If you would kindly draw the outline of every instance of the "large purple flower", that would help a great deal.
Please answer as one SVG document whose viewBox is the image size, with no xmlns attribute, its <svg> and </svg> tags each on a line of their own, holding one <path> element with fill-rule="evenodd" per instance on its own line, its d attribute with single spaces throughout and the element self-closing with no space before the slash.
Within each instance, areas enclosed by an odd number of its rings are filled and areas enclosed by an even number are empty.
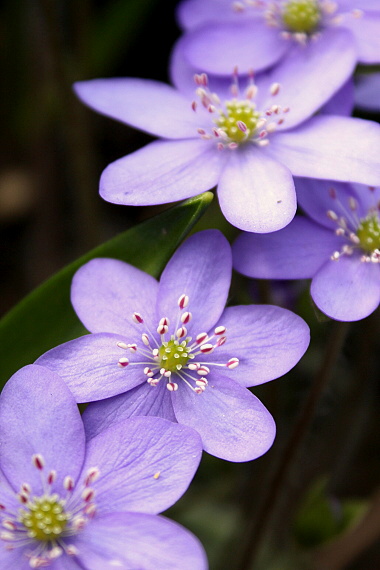
<svg viewBox="0 0 380 570">
<path fill-rule="evenodd" d="M 64 382 L 53 372 L 37 365 L 29 365 L 16 373 L 7 383 L 0 397 L 0 517 L 2 528 L 0 535 L 0 565 L 2 570 L 26 570 L 32 568 L 48 567 L 54 570 L 108 570 L 119 568 L 126 570 L 187 569 L 205 570 L 207 566 L 205 554 L 201 545 L 191 533 L 172 521 L 155 515 L 171 506 L 186 490 L 198 466 L 202 451 L 201 440 L 195 431 L 160 418 L 133 418 L 113 425 L 86 442 L 83 423 L 74 399 Z"/>
<path fill-rule="evenodd" d="M 294 216 L 296 209 L 293 175 L 358 182 L 373 185 L 380 184 L 377 150 L 380 146 L 380 126 L 373 122 L 338 116 L 311 116 L 326 103 L 342 82 L 336 83 L 339 71 L 330 72 L 330 56 L 321 56 L 314 43 L 306 60 L 314 74 L 305 74 L 291 57 L 281 69 L 257 77 L 256 82 L 250 76 L 244 89 L 240 89 L 236 74 L 231 82 L 215 81 L 209 86 L 205 73 L 196 76 L 196 90 L 188 91 L 184 80 L 180 91 L 162 83 L 137 79 L 101 79 L 76 83 L 75 89 L 80 98 L 97 111 L 163 138 L 109 165 L 100 177 L 100 192 L 103 198 L 116 204 L 149 205 L 181 200 L 217 186 L 220 205 L 227 220 L 240 229 L 262 233 L 278 230 L 288 224 Z M 348 48 L 344 36 L 337 41 L 343 54 Z"/>
<path fill-rule="evenodd" d="M 260 71 L 284 61 L 289 55 L 299 57 L 300 63 L 315 43 L 320 53 L 331 52 L 331 64 L 336 71 L 349 54 L 340 51 L 335 42 L 339 36 L 345 36 L 354 62 L 369 64 L 377 63 L 380 59 L 380 9 L 378 0 L 260 0 L 256 2 L 249 0 L 236 1 L 220 0 L 187 0 L 179 5 L 178 18 L 180 25 L 189 31 L 184 35 L 184 48 L 186 57 L 189 63 L 196 68 L 203 69 L 209 73 L 223 75 L 229 74 L 232 67 L 237 65 L 242 73 L 246 73 L 251 68 Z"/>
<path fill-rule="evenodd" d="M 297 190 L 301 206 L 308 216 L 298 216 L 284 229 L 265 236 L 243 233 L 238 237 L 233 246 L 234 266 L 238 271 L 250 277 L 272 279 L 311 279 L 311 295 L 318 308 L 331 318 L 342 321 L 355 321 L 366 317 L 378 307 L 380 300 L 380 221 L 379 214 L 380 190 L 359 185 L 340 184 L 324 181 L 313 181 L 300 178 L 297 182 Z"/>
<path fill-rule="evenodd" d="M 262 404 L 247 388 L 281 376 L 294 366 L 303 355 L 309 343 L 309 328 L 301 318 L 284 309 L 272 306 L 237 306 L 225 308 L 230 284 L 232 263 L 230 246 L 222 234 L 215 230 L 207 230 L 191 236 L 176 252 L 164 270 L 159 283 L 152 277 L 129 265 L 113 259 L 96 259 L 83 266 L 74 277 L 72 288 L 72 301 L 79 318 L 92 333 L 55 348 L 39 358 L 38 362 L 60 372 L 79 402 L 103 400 L 89 405 L 85 412 L 87 430 L 93 435 L 117 419 L 137 415 L 160 416 L 196 429 L 201 435 L 205 451 L 230 461 L 247 461 L 262 455 L 272 444 L 275 434 L 274 420 Z"/>
</svg>

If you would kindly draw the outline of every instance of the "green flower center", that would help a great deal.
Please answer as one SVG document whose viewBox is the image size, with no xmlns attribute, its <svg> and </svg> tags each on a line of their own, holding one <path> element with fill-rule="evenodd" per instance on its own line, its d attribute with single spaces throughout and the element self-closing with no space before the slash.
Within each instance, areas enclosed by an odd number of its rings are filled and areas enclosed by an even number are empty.
<svg viewBox="0 0 380 570">
<path fill-rule="evenodd" d="M 59 499 L 58 495 L 54 494 L 50 496 L 34 497 L 27 505 L 28 510 L 21 509 L 20 514 L 20 521 L 26 528 L 28 532 L 28 536 L 40 541 L 51 541 L 61 536 L 66 527 L 69 516 L 64 510 L 65 501 Z"/>
<path fill-rule="evenodd" d="M 237 143 L 241 143 L 250 138 L 256 129 L 261 114 L 256 109 L 255 104 L 248 100 L 239 101 L 237 100 L 232 100 L 225 103 L 226 108 L 226 112 L 221 112 L 219 117 L 215 121 L 218 128 L 221 129 L 230 140 Z"/>
<path fill-rule="evenodd" d="M 167 371 L 174 372 L 181 369 L 182 367 L 186 365 L 189 359 L 193 355 L 190 355 L 190 348 L 187 347 L 187 341 L 185 340 L 181 342 L 177 340 L 171 340 L 163 343 L 159 350 L 160 363 Z"/>
<path fill-rule="evenodd" d="M 317 0 L 289 0 L 283 7 L 282 17 L 284 25 L 290 32 L 310 34 L 316 30 L 321 20 L 321 11 Z"/>
<path fill-rule="evenodd" d="M 361 248 L 366 252 L 371 253 L 375 250 L 380 250 L 380 224 L 379 219 L 376 213 L 371 213 L 365 218 L 361 220 L 356 233 Z"/>
</svg>

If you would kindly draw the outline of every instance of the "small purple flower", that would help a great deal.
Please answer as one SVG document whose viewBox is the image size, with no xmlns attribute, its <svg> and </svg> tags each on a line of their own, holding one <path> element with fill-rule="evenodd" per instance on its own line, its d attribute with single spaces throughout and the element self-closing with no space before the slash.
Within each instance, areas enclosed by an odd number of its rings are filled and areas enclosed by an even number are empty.
<svg viewBox="0 0 380 570">
<path fill-rule="evenodd" d="M 221 209 L 229 222 L 240 229 L 262 233 L 279 230 L 293 219 L 296 209 L 293 175 L 327 179 L 346 180 L 374 185 L 380 184 L 377 150 L 380 146 L 380 126 L 372 121 L 326 115 L 311 117 L 331 97 L 334 78 L 330 76 L 328 58 L 321 57 L 315 44 L 306 58 L 314 74 L 305 75 L 291 58 L 279 70 L 258 76 L 255 82 L 248 76 L 246 86 L 240 86 L 235 73 L 232 83 L 212 80 L 216 87 L 209 85 L 206 74 L 195 75 L 196 89 L 180 91 L 159 82 L 127 78 L 85 81 L 75 84 L 75 91 L 83 101 L 98 111 L 163 138 L 109 165 L 102 174 L 100 181 L 100 194 L 106 200 L 117 204 L 140 205 L 159 204 L 183 199 L 217 186 Z M 345 52 L 344 40 L 339 47 Z"/>
<path fill-rule="evenodd" d="M 308 216 L 298 216 L 284 229 L 265 236 L 243 233 L 238 237 L 233 246 L 234 266 L 236 270 L 250 277 L 272 279 L 311 279 L 311 295 L 318 308 L 331 318 L 342 321 L 354 321 L 365 318 L 378 307 L 380 300 L 380 220 L 379 216 L 380 190 L 359 185 L 340 184 L 326 181 L 314 181 L 300 179 L 296 182 L 300 205 Z"/>
<path fill-rule="evenodd" d="M 60 373 L 79 402 L 92 402 L 85 411 L 86 428 L 92 435 L 116 420 L 135 415 L 160 416 L 196 429 L 202 437 L 204 449 L 213 455 L 232 461 L 247 461 L 258 457 L 270 449 L 275 435 L 275 425 L 272 417 L 263 405 L 247 388 L 277 378 L 291 369 L 303 355 L 309 343 L 309 328 L 301 318 L 284 309 L 272 306 L 237 306 L 225 308 L 231 279 L 232 259 L 230 247 L 224 236 L 217 230 L 206 230 L 190 237 L 176 252 L 164 270 L 159 283 L 152 277 L 125 263 L 111 259 L 95 259 L 83 266 L 75 275 L 72 287 L 72 303 L 79 317 L 91 334 L 56 347 L 39 358 L 38 362 Z"/>
<path fill-rule="evenodd" d="M 257 1 L 245 0 L 240 1 L 212 0 L 188 0 L 179 4 L 178 17 L 180 25 L 189 31 L 184 35 L 184 49 L 187 61 L 195 68 L 202 69 L 211 74 L 228 75 L 233 65 L 237 65 L 241 73 L 247 73 L 252 66 L 258 72 L 285 61 L 288 56 L 298 54 L 302 63 L 303 54 L 308 52 L 313 44 L 317 44 L 321 55 L 328 51 L 331 58 L 331 66 L 337 70 L 341 64 L 349 55 L 340 51 L 334 43 L 339 36 L 346 36 L 353 63 L 375 64 L 380 61 L 380 10 L 378 0 L 261 0 Z"/>
<path fill-rule="evenodd" d="M 180 568 L 206 570 L 207 564 L 203 548 L 192 534 L 174 522 L 155 515 L 171 506 L 186 490 L 199 464 L 202 448 L 198 433 L 160 418 L 133 418 L 111 426 L 86 443 L 84 426 L 73 396 L 59 376 L 41 366 L 29 365 L 19 370 L 7 383 L 0 397 L 0 517 L 2 529 L 0 533 L 0 565 L 3 570 L 24 570 L 49 567 L 53 570 L 110 570 L 114 568 L 148 570 Z"/>
</svg>

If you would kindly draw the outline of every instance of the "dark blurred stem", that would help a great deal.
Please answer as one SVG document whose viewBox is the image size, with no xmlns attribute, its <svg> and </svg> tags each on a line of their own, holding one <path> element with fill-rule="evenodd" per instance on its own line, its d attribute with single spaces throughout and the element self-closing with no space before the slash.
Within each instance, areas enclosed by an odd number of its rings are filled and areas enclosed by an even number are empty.
<svg viewBox="0 0 380 570">
<path fill-rule="evenodd" d="M 94 149 L 84 106 L 77 101 L 72 91 L 72 84 L 75 79 L 82 79 L 86 74 L 83 68 L 84 63 L 85 41 L 82 36 L 80 53 L 71 54 L 63 39 L 62 23 L 59 18 L 59 3 L 51 0 L 39 0 L 40 9 L 44 20 L 53 67 L 53 83 L 61 100 L 61 106 L 59 110 L 62 114 L 62 123 L 66 142 L 67 157 L 72 176 L 74 211 L 74 219 L 76 234 L 80 242 L 79 253 L 87 250 L 98 244 L 100 240 L 97 202 L 98 198 L 98 178 L 94 166 Z"/>
<path fill-rule="evenodd" d="M 347 334 L 349 324 L 335 321 L 331 323 L 331 332 L 326 347 L 324 358 L 311 386 L 310 390 L 283 451 L 275 471 L 266 489 L 261 503 L 252 524 L 247 529 L 240 560 L 236 570 L 251 570 L 259 553 L 267 530 L 281 493 L 286 484 L 289 471 L 296 457 L 304 438 L 308 431 L 313 420 L 318 403 L 330 377 L 336 362 L 339 356 Z"/>
</svg>

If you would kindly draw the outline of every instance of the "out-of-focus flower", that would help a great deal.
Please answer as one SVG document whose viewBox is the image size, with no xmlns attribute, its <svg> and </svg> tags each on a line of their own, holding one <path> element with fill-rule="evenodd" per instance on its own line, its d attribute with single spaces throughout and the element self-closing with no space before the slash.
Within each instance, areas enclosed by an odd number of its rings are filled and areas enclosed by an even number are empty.
<svg viewBox="0 0 380 570">
<path fill-rule="evenodd" d="M 284 229 L 265 236 L 243 233 L 238 237 L 233 246 L 234 266 L 236 270 L 250 277 L 273 279 L 311 279 L 311 295 L 318 308 L 331 318 L 342 321 L 354 321 L 365 318 L 378 307 L 380 300 L 380 221 L 379 214 L 380 190 L 359 185 L 340 184 L 331 182 L 300 179 L 296 183 L 300 204 L 308 216 L 296 216 L 292 223 Z"/>
<path fill-rule="evenodd" d="M 380 73 L 359 74 L 357 75 L 355 83 L 355 104 L 357 108 L 372 112 L 380 112 Z"/>
<path fill-rule="evenodd" d="M 155 515 L 171 506 L 186 490 L 198 466 L 202 451 L 201 440 L 195 431 L 160 418 L 133 418 L 113 425 L 86 442 L 84 426 L 75 401 L 67 386 L 57 374 L 40 366 L 30 365 L 18 371 L 7 383 L 0 397 L 0 517 L 2 528 L 0 535 L 0 565 L 3 570 L 26 570 L 32 568 L 48 567 L 52 570 L 110 570 L 116 568 L 150 570 L 161 568 L 175 570 L 179 568 L 207 570 L 207 563 L 203 548 L 192 534 L 174 522 Z"/>
<path fill-rule="evenodd" d="M 277 72 L 259 75 L 256 82 L 250 76 L 242 88 L 235 73 L 232 82 L 216 82 L 218 89 L 213 88 L 205 74 L 196 75 L 196 92 L 178 91 L 166 84 L 138 79 L 101 79 L 76 83 L 75 90 L 80 98 L 97 111 L 163 138 L 109 165 L 100 177 L 100 192 L 103 198 L 113 203 L 142 206 L 177 201 L 217 186 L 221 208 L 229 223 L 243 230 L 264 233 L 281 229 L 293 219 L 296 209 L 293 175 L 358 182 L 373 185 L 380 184 L 377 150 L 380 146 L 380 126 L 374 122 L 328 115 L 311 117 L 331 96 L 331 81 L 325 81 L 327 60 L 321 58 L 314 44 L 308 59 L 314 74 L 305 75 L 291 59 Z"/>
<path fill-rule="evenodd" d="M 260 71 L 283 62 L 290 55 L 300 57 L 300 64 L 305 56 L 315 43 L 321 53 L 330 52 L 331 66 L 336 70 L 348 55 L 338 49 L 335 43 L 338 37 L 345 37 L 354 64 L 358 62 L 372 64 L 380 61 L 380 8 L 377 0 L 246 0 L 238 1 L 214 0 L 187 0 L 178 6 L 178 20 L 180 25 L 189 31 L 184 35 L 184 51 L 187 59 L 192 66 L 213 74 L 228 75 L 232 67 L 237 65 L 241 73 L 245 73 L 251 68 Z"/>
<path fill-rule="evenodd" d="M 267 305 L 225 307 L 230 284 L 232 263 L 230 245 L 218 230 L 206 230 L 190 237 L 176 252 L 164 270 L 159 283 L 152 277 L 120 261 L 109 259 L 96 259 L 83 266 L 74 277 L 72 289 L 72 303 L 79 317 L 92 334 L 76 339 L 53 349 L 39 358 L 38 362 L 60 372 L 78 401 L 100 401 L 89 405 L 85 410 L 86 426 L 95 434 L 114 420 L 135 415 L 156 415 L 192 427 L 200 433 L 205 450 L 214 455 L 232 461 L 247 461 L 258 457 L 270 449 L 275 435 L 275 425 L 272 417 L 263 405 L 247 388 L 277 378 L 291 369 L 303 355 L 309 343 L 309 328 L 301 318 L 286 309 Z"/>
</svg>

